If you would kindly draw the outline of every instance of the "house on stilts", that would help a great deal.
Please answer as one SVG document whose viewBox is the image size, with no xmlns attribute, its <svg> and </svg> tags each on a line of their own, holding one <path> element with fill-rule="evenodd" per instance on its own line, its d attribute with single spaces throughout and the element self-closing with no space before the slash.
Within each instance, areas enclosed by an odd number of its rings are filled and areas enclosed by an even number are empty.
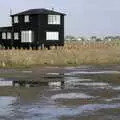
<svg viewBox="0 0 120 120">
<path fill-rule="evenodd" d="M 44 48 L 42 47 L 50 48 L 50 46 L 64 46 L 64 18 L 65 14 L 63 13 L 52 10 L 44 9 L 30 9 L 16 14 L 12 14 L 11 17 L 12 21 L 12 25 L 10 26 L 4 27 L 0 27 L 0 45 L 6 49 L 12 49 L 13 46 L 16 49 L 27 48 L 28 50 L 31 46 L 32 49 L 38 49 L 38 47 Z"/>
</svg>

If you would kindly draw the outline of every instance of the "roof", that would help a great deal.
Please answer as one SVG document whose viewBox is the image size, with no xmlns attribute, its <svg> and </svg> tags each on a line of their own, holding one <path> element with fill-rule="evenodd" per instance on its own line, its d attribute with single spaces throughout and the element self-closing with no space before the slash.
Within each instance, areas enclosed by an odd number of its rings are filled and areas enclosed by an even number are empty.
<svg viewBox="0 0 120 120">
<path fill-rule="evenodd" d="M 12 26 L 7 26 L 5 27 L 0 27 L 0 32 L 3 31 L 1 32 L 6 31 L 11 31 L 12 30 Z"/>
<path fill-rule="evenodd" d="M 14 16 L 19 15 L 17 16 L 22 15 L 28 15 L 41 14 L 55 14 L 66 15 L 63 13 L 52 10 L 41 8 L 43 9 L 31 9 L 18 13 L 12 15 L 10 16 Z"/>
</svg>

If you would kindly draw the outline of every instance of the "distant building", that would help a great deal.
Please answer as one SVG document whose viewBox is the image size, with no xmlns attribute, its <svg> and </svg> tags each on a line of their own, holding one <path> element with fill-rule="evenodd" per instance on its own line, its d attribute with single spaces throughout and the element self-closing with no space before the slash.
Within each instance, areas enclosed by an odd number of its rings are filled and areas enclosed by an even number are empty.
<svg viewBox="0 0 120 120">
<path fill-rule="evenodd" d="M 67 41 L 76 41 L 77 39 L 73 36 L 66 36 L 65 39 Z"/>
<path fill-rule="evenodd" d="M 89 39 L 92 41 L 96 41 L 97 39 L 97 37 L 95 36 L 93 36 Z"/>
<path fill-rule="evenodd" d="M 1 27 L 0 30 L 0 44 L 6 48 L 6 49 L 9 48 L 11 49 L 12 47 L 19 48 L 27 48 L 31 47 L 37 49 L 40 45 L 41 49 L 43 47 L 57 46 L 63 46 L 64 44 L 64 18 L 65 14 L 63 13 L 57 12 L 53 10 L 43 9 L 32 9 L 11 15 L 12 21 L 12 26 L 6 27 Z"/>
<path fill-rule="evenodd" d="M 78 37 L 77 40 L 78 41 L 84 41 L 82 37 Z"/>
</svg>

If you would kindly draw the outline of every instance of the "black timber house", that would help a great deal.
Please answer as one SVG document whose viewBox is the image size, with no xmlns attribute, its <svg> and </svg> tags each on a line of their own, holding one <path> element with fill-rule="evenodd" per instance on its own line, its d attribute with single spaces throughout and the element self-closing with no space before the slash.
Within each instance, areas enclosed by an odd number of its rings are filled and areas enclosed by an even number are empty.
<svg viewBox="0 0 120 120">
<path fill-rule="evenodd" d="M 64 18 L 65 14 L 63 13 L 57 12 L 53 10 L 43 9 L 32 9 L 11 15 L 12 21 L 12 25 L 7 27 L 0 27 L 0 45 L 6 49 L 11 49 L 12 47 L 20 49 L 21 48 L 28 48 L 28 50 L 31 46 L 34 49 L 38 49 L 38 47 L 42 47 L 41 48 L 45 47 L 49 48 L 51 46 L 64 46 Z"/>
</svg>

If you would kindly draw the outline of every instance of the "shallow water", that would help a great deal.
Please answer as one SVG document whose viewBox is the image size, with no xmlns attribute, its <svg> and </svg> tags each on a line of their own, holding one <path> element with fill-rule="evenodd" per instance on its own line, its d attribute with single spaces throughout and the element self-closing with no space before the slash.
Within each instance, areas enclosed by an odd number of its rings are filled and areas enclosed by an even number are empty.
<svg viewBox="0 0 120 120">
<path fill-rule="evenodd" d="M 119 70 L 113 70 L 109 69 L 105 70 L 100 69 L 100 70 L 96 68 L 91 70 L 91 69 L 86 67 L 80 68 L 81 67 L 76 68 L 72 67 L 73 68 L 66 68 L 61 69 L 57 68 L 54 72 L 54 68 L 45 68 L 44 71 L 40 70 L 40 72 L 35 72 L 31 70 L 20 70 L 12 72 L 8 71 L 1 75 L 0 82 L 0 86 L 7 86 L 5 87 L 0 87 L 0 120 L 81 120 L 119 120 L 120 116 L 120 74 Z M 49 75 L 53 75 L 45 78 L 44 80 L 50 81 L 48 86 L 30 87 L 13 87 L 11 83 L 13 79 L 33 79 L 38 80 L 42 74 Z M 58 79 L 64 81 L 64 85 L 60 84 L 60 82 L 52 82 L 53 79 Z"/>
</svg>

